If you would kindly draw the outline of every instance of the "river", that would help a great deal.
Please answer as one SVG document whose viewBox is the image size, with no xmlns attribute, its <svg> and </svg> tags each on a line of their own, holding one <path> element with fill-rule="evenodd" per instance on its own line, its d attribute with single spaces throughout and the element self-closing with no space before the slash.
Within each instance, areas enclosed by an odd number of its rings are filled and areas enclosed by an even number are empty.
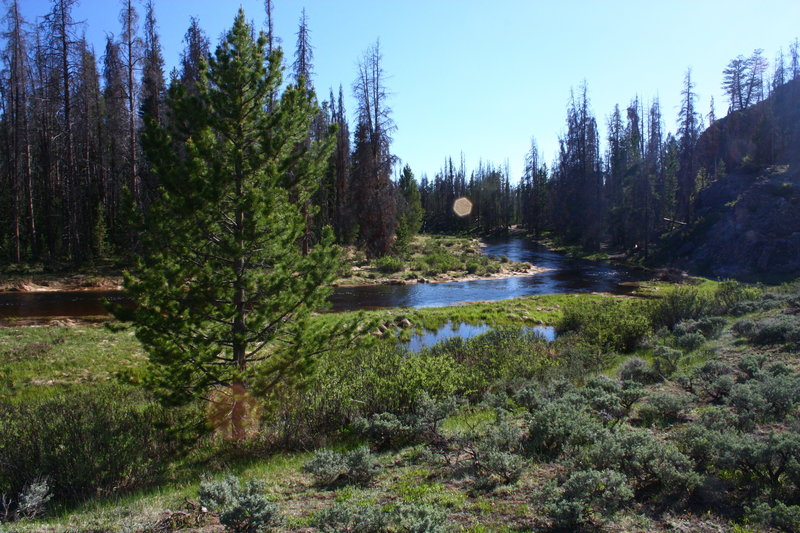
<svg viewBox="0 0 800 533">
<path fill-rule="evenodd" d="M 509 238 L 488 240 L 483 253 L 497 256 L 504 255 L 512 260 L 528 262 L 550 270 L 536 275 L 508 278 L 458 282 L 403 285 L 378 285 L 336 288 L 331 298 L 332 310 L 337 311 L 399 307 L 436 307 L 474 301 L 500 300 L 529 295 L 582 292 L 601 292 L 624 293 L 632 290 L 625 282 L 640 281 L 649 278 L 646 272 L 615 265 L 567 257 L 527 239 Z M 0 294 L 0 318 L 82 317 L 107 314 L 102 304 L 104 300 L 124 301 L 120 291 L 77 291 L 73 292 L 52 292 L 6 293 Z"/>
</svg>

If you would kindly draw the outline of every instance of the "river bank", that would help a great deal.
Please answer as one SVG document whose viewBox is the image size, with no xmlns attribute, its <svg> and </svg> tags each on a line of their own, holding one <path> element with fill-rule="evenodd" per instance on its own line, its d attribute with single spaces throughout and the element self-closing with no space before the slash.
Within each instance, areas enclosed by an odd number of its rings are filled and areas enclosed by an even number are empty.
<svg viewBox="0 0 800 533">
<path fill-rule="evenodd" d="M 349 285 L 335 287 L 330 299 L 332 311 L 344 311 L 401 308 L 421 308 L 451 306 L 465 302 L 496 301 L 525 296 L 572 293 L 594 293 L 631 294 L 637 283 L 652 278 L 650 273 L 594 261 L 571 258 L 555 252 L 530 240 L 517 238 L 489 239 L 483 242 L 472 239 L 440 237 L 437 247 L 461 249 L 460 258 L 471 267 L 485 264 L 487 270 L 498 266 L 496 273 L 449 270 L 435 277 L 409 270 L 417 265 L 430 269 L 430 258 L 447 261 L 459 254 L 421 253 L 399 262 L 403 270 L 370 279 L 370 283 L 355 284 L 352 277 Z M 7 322 L 37 318 L 39 323 L 57 319 L 108 316 L 103 300 L 124 303 L 124 294 L 112 287 L 119 287 L 120 278 L 95 272 L 70 277 L 18 278 L 6 281 L 6 286 L 12 290 L 0 293 L 0 318 Z M 431 283 L 410 280 L 392 281 L 392 276 L 422 277 Z M 366 264 L 357 264 L 353 265 L 363 270 Z"/>
<path fill-rule="evenodd" d="M 351 245 L 343 248 L 344 264 L 340 276 L 332 283 L 332 287 L 352 287 L 376 285 L 407 285 L 421 283 L 444 283 L 508 278 L 518 276 L 528 276 L 546 272 L 547 268 L 512 260 L 506 257 L 496 257 L 482 253 L 486 243 L 477 238 L 431 235 L 417 235 L 404 250 L 396 255 L 368 260 L 364 253 Z M 0 279 L 0 293 L 19 293 L 105 291 L 122 290 L 123 276 L 118 265 L 93 266 L 85 272 L 47 272 L 42 266 L 24 270 L 8 270 Z"/>
</svg>

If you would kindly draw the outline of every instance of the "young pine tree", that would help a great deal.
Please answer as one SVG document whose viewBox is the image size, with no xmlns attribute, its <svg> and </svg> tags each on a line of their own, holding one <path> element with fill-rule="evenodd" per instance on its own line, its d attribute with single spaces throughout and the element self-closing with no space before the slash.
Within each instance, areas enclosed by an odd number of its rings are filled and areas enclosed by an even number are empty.
<svg viewBox="0 0 800 533">
<path fill-rule="evenodd" d="M 168 104 L 171 116 L 169 133 L 151 120 L 142 142 L 159 183 L 142 232 L 143 255 L 125 278 L 125 288 L 135 303 L 135 309 L 117 316 L 131 319 L 150 360 L 149 384 L 166 400 L 181 404 L 197 397 L 219 400 L 226 397 L 233 438 L 244 437 L 247 399 L 254 391 L 261 395 L 309 369 L 314 354 L 329 347 L 336 331 L 312 329 L 307 321 L 311 312 L 327 304 L 328 285 L 337 271 L 338 255 L 329 230 L 308 255 L 301 255 L 298 244 L 306 226 L 297 194 L 311 195 L 332 149 L 330 139 L 305 143 L 315 109 L 310 93 L 301 87 L 289 86 L 268 113 L 269 98 L 280 85 L 281 51 L 266 54 L 266 36 L 256 37 L 242 10 L 200 76 L 196 96 L 188 94 L 177 81 L 171 86 Z M 287 190 L 285 175 L 292 174 L 294 191 Z"/>
<path fill-rule="evenodd" d="M 403 246 L 409 242 L 421 229 L 424 215 L 418 184 L 410 167 L 407 164 L 403 169 L 397 184 L 398 192 L 397 203 L 398 223 L 395 246 Z"/>
</svg>

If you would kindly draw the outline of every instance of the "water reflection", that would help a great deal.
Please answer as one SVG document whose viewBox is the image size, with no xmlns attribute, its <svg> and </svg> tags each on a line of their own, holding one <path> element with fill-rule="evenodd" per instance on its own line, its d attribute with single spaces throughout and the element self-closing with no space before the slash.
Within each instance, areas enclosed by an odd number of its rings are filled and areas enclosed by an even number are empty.
<svg viewBox="0 0 800 533">
<path fill-rule="evenodd" d="M 620 283 L 648 279 L 645 272 L 597 262 L 570 258 L 552 251 L 527 239 L 514 238 L 489 241 L 483 252 L 493 255 L 504 255 L 515 261 L 525 261 L 550 270 L 537 275 L 499 279 L 430 284 L 396 285 L 379 285 L 337 288 L 331 298 L 333 311 L 401 307 L 435 307 L 453 305 L 464 302 L 500 300 L 529 295 L 582 292 L 605 292 L 624 293 L 633 289 Z M 117 301 L 122 301 L 122 293 L 115 291 L 88 291 L 80 292 L 0 293 L 0 318 L 17 317 L 74 317 L 107 314 L 102 302 L 105 298 Z"/>
<path fill-rule="evenodd" d="M 645 280 L 649 277 L 646 272 L 598 262 L 571 258 L 554 252 L 528 239 L 513 238 L 489 241 L 483 252 L 492 255 L 504 255 L 515 261 L 529 262 L 537 266 L 548 268 L 547 272 L 530 276 L 499 279 L 432 284 L 396 285 L 381 285 L 337 288 L 331 299 L 333 310 L 348 310 L 393 307 L 432 307 L 452 305 L 463 302 L 507 299 L 516 297 L 543 294 L 586 292 L 604 292 L 621 293 L 630 292 L 633 288 L 620 283 Z"/>
<path fill-rule="evenodd" d="M 445 325 L 436 330 L 427 330 L 421 333 L 414 334 L 408 342 L 404 343 L 407 349 L 412 353 L 416 353 L 425 348 L 433 346 L 446 339 L 454 337 L 471 338 L 488 331 L 492 328 L 486 324 L 474 325 L 463 323 L 453 323 L 448 321 Z M 556 336 L 555 328 L 548 326 L 523 327 L 523 331 L 532 331 L 543 338 L 547 341 L 553 341 Z"/>
</svg>

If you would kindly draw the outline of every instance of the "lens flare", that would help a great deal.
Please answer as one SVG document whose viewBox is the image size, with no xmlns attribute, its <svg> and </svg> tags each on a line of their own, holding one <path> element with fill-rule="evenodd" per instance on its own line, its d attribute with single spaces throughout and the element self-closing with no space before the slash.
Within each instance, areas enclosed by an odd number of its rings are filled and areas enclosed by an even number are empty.
<svg viewBox="0 0 800 533">
<path fill-rule="evenodd" d="M 461 197 L 456 199 L 453 206 L 453 212 L 460 217 L 466 217 L 471 213 L 472 209 L 472 203 L 467 197 Z"/>
</svg>

